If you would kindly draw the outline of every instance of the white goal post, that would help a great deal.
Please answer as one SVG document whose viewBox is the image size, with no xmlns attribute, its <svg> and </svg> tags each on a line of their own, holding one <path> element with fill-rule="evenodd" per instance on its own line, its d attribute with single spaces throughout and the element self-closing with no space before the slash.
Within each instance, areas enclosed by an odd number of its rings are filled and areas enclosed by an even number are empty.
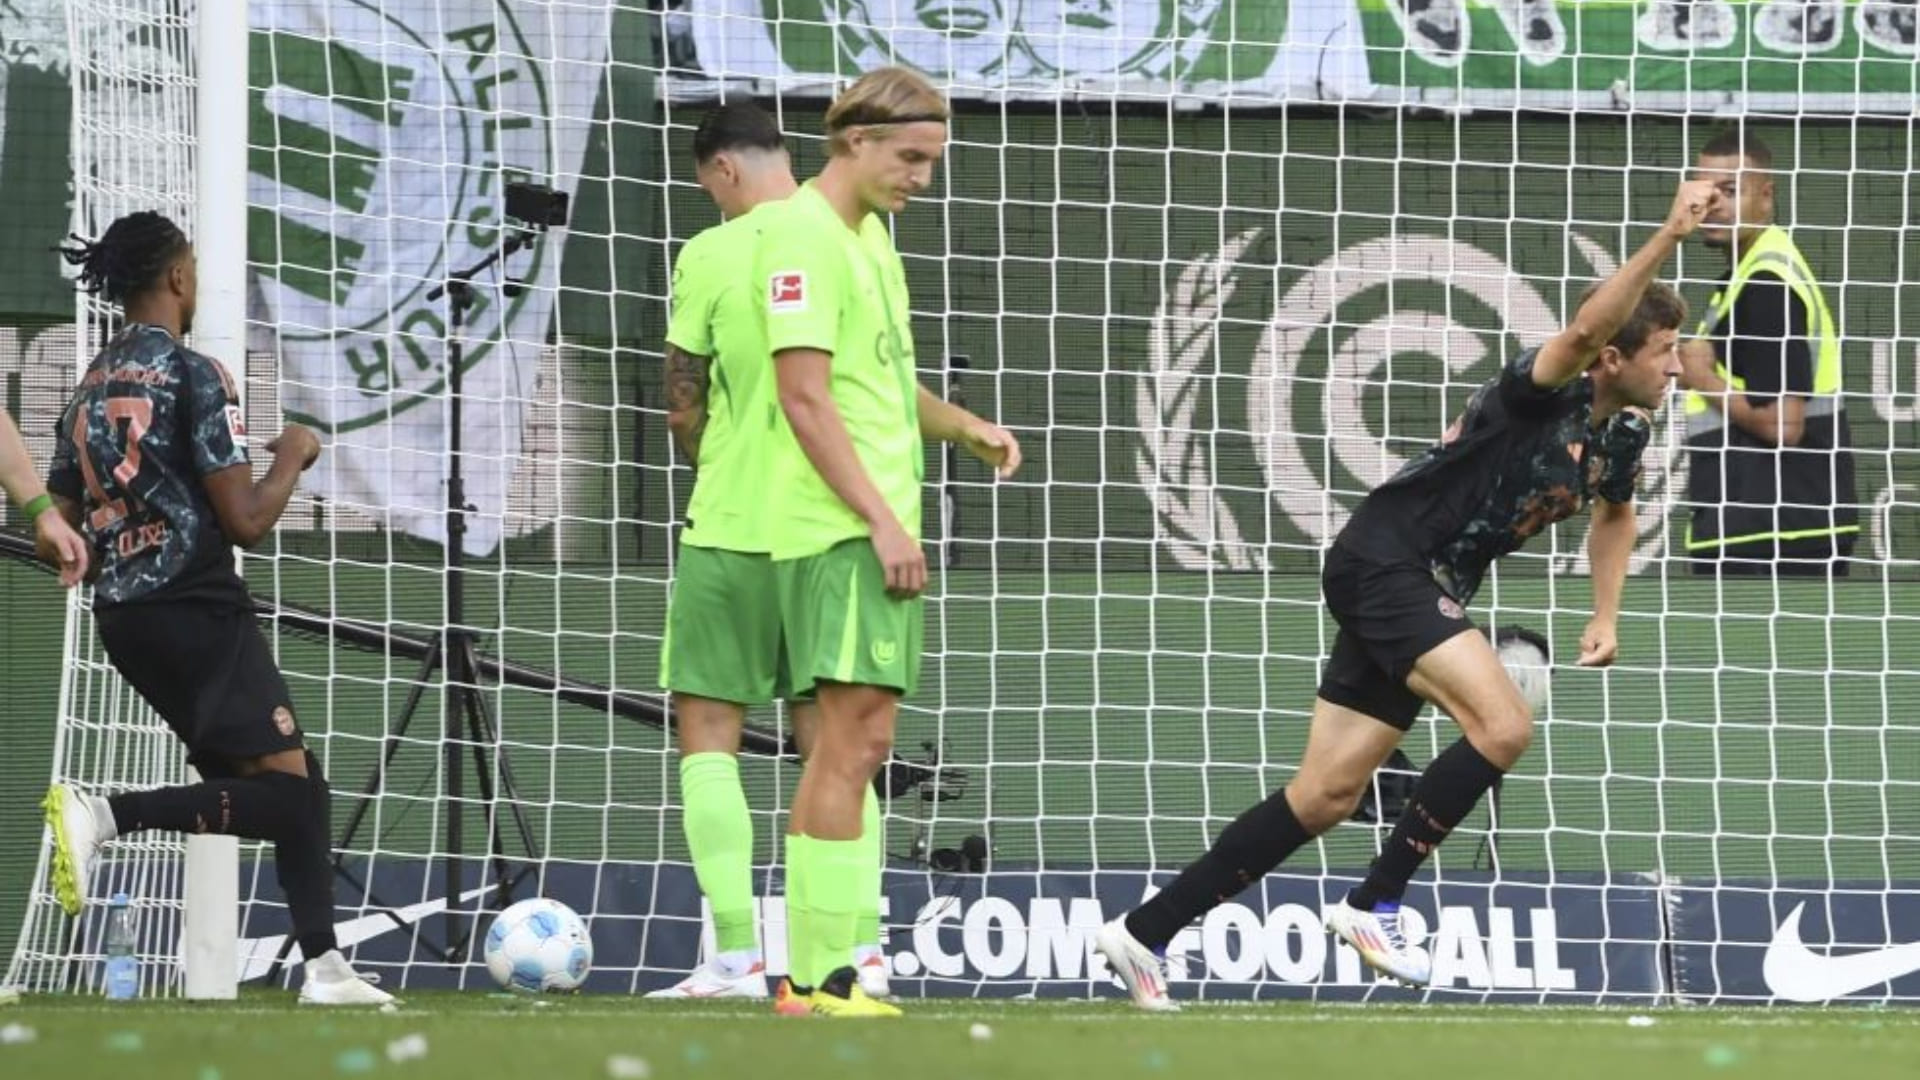
<svg viewBox="0 0 1920 1080">
<path fill-rule="evenodd" d="M 197 212 L 189 233 L 196 246 L 198 287 L 193 346 L 231 368 L 234 386 L 241 388 L 243 410 L 246 396 L 247 172 L 246 141 L 250 50 L 246 0 L 197 0 L 193 84 L 195 113 L 194 164 Z M 239 841 L 231 836 L 187 837 L 180 950 L 183 997 L 194 1000 L 226 1000 L 238 996 Z"/>
</svg>

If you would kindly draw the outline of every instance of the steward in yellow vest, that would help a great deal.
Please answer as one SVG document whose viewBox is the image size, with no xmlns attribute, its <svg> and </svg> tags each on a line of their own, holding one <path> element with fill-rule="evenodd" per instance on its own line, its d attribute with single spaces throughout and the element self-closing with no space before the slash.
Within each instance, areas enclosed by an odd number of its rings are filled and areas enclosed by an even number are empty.
<svg viewBox="0 0 1920 1080">
<path fill-rule="evenodd" d="M 1841 394 L 1841 347 L 1836 322 L 1814 275 L 1784 229 L 1772 224 L 1773 192 L 1769 154 L 1754 136 L 1730 133 L 1714 139 L 1702 153 L 1697 177 L 1721 181 L 1735 220 L 1698 230 L 1709 245 L 1730 247 L 1735 263 L 1708 305 L 1693 342 L 1684 347 L 1690 519 L 1685 536 L 1686 555 L 1699 573 L 1844 574 L 1859 530 L 1854 464 Z"/>
</svg>

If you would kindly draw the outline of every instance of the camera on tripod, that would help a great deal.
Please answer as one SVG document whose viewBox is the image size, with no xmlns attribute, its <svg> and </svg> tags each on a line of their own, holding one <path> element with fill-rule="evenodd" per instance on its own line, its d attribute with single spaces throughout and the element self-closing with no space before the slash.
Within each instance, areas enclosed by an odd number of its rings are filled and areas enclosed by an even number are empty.
<svg viewBox="0 0 1920 1080">
<path fill-rule="evenodd" d="M 920 743 L 922 753 L 918 760 L 895 756 L 876 777 L 873 785 L 880 796 L 890 801 L 917 794 L 922 802 L 941 803 L 964 798 L 969 789 L 971 774 L 967 769 L 943 762 L 943 747 L 932 739 Z M 909 858 L 913 864 L 926 866 L 938 874 L 985 873 L 989 862 L 990 847 L 986 837 L 977 834 L 966 836 L 958 848 L 935 848 L 928 823 L 915 824 Z"/>
<path fill-rule="evenodd" d="M 917 793 L 922 801 L 932 803 L 951 801 L 965 797 L 970 783 L 970 772 L 964 768 L 943 764 L 940 746 L 931 740 L 921 742 L 922 756 L 918 761 L 896 755 L 875 778 L 874 785 L 878 796 L 891 801 Z"/>
<path fill-rule="evenodd" d="M 515 181 L 506 185 L 505 214 L 510 219 L 541 231 L 551 227 L 564 227 L 568 220 L 570 197 L 566 192 L 531 183 Z"/>
</svg>

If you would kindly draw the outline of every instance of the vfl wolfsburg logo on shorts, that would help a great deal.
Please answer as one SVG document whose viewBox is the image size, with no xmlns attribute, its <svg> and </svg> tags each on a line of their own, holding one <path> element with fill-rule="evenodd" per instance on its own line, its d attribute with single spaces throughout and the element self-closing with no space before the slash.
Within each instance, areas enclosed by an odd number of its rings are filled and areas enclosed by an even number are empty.
<svg viewBox="0 0 1920 1080">
<path fill-rule="evenodd" d="M 858 71 L 901 62 L 938 78 L 999 80 L 1032 76 L 1127 77 L 1175 81 L 1219 81 L 1266 69 L 1284 30 L 1287 5 L 1266 0 L 728 0 L 707 5 L 751 18 L 729 20 L 737 34 L 757 25 L 762 33 L 781 35 L 773 45 L 783 61 L 795 70 L 842 74 L 849 63 Z"/>
<path fill-rule="evenodd" d="M 547 87 L 509 1 L 448 0 L 432 5 L 337 0 L 267 7 L 255 14 L 252 54 L 250 260 L 277 329 L 286 369 L 285 404 L 289 416 L 325 431 L 340 432 L 387 421 L 440 398 L 445 382 L 446 300 L 428 301 L 427 294 L 448 272 L 469 265 L 497 246 L 507 181 L 548 178 L 554 172 Z M 462 331 L 467 370 L 488 358 L 530 293 L 499 303 L 493 290 L 479 289 Z M 540 253 L 514 259 L 513 276 L 538 276 Z"/>
<path fill-rule="evenodd" d="M 1522 277 L 1513 266 L 1471 243 L 1442 236 L 1401 234 L 1354 242 L 1299 274 L 1276 263 L 1271 230 L 1259 226 L 1229 237 L 1222 247 L 1169 270 L 1173 285 L 1156 314 L 1148 344 L 1148 375 L 1135 395 L 1142 438 L 1136 473 L 1156 513 L 1156 534 L 1170 559 L 1188 569 L 1266 570 L 1277 545 L 1309 552 L 1323 547 L 1340 531 L 1361 497 L 1437 440 L 1473 390 L 1518 349 L 1543 344 L 1565 321 L 1543 293 L 1553 282 Z M 1641 558 L 1658 554 L 1662 542 L 1663 492 L 1676 479 L 1679 449 L 1649 449 L 1640 492 Z M 1566 291 L 1570 305 L 1585 279 L 1609 276 L 1618 264 L 1599 244 L 1576 232 L 1568 235 L 1576 279 Z M 1583 544 L 1566 553 L 1567 569 L 1584 563 Z"/>
</svg>

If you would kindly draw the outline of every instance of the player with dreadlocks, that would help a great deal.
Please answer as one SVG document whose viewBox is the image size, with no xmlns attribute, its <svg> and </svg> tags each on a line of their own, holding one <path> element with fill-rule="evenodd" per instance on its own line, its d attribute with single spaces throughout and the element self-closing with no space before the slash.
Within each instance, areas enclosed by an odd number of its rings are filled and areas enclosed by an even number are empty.
<svg viewBox="0 0 1920 1080">
<path fill-rule="evenodd" d="M 265 447 L 275 458 L 263 479 L 254 482 L 237 393 L 221 364 L 180 344 L 192 325 L 197 295 L 194 253 L 185 234 L 163 215 L 148 210 L 118 218 L 98 241 L 61 249 L 86 290 L 123 306 L 125 324 L 93 360 L 63 413 L 48 486 L 60 515 L 87 533 L 99 562 L 93 605 L 100 638 L 113 665 L 183 741 L 203 783 L 99 797 L 56 784 L 43 802 L 55 849 L 52 884 L 67 914 L 78 916 L 87 897 L 89 869 L 101 845 L 142 829 L 227 834 L 274 842 L 276 870 L 305 963 L 302 1003 L 377 1006 L 393 999 L 361 978 L 338 950 L 334 930 L 329 789 L 316 758 L 305 747 L 285 681 L 254 619 L 249 596 L 235 568 L 231 544 L 251 547 L 269 534 L 321 447 L 313 432 L 292 424 Z"/>
</svg>

